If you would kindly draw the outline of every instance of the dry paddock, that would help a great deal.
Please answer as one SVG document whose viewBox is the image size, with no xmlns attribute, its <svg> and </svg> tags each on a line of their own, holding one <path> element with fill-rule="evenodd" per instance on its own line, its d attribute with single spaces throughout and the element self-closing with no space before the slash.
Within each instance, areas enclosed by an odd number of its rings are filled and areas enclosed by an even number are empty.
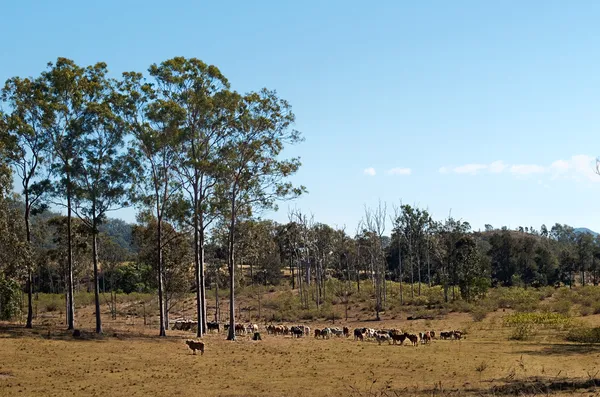
<svg viewBox="0 0 600 397">
<path fill-rule="evenodd" d="M 429 345 L 416 347 L 379 345 L 375 342 L 357 342 L 350 338 L 315 339 L 311 336 L 299 339 L 267 335 L 262 326 L 263 341 L 256 342 L 242 336 L 235 342 L 226 341 L 223 334 L 205 337 L 206 351 L 203 356 L 192 354 L 183 341 L 188 334 L 172 331 L 167 339 L 152 337 L 150 331 L 120 330 L 107 331 L 103 339 L 74 340 L 65 332 L 40 330 L 30 333 L 5 325 L 0 328 L 0 396 L 300 396 L 471 395 L 500 394 L 512 385 L 530 385 L 541 394 L 548 392 L 541 389 L 563 379 L 580 384 L 575 391 L 569 389 L 568 382 L 552 391 L 558 394 L 596 394 L 596 389 L 584 380 L 594 378 L 600 368 L 600 348 L 562 343 L 549 334 L 530 342 L 509 341 L 505 330 L 492 319 L 482 323 L 473 323 L 465 315 L 454 315 L 442 322 L 418 323 L 399 322 L 376 323 L 380 327 L 395 327 L 417 331 L 429 328 L 437 330 L 463 328 L 469 333 L 463 341 L 435 341 Z M 349 324 L 351 328 L 361 325 L 373 326 L 373 323 Z M 534 384 L 533 376 L 542 379 L 543 383 Z M 309 324 L 313 330 L 320 324 Z"/>
</svg>

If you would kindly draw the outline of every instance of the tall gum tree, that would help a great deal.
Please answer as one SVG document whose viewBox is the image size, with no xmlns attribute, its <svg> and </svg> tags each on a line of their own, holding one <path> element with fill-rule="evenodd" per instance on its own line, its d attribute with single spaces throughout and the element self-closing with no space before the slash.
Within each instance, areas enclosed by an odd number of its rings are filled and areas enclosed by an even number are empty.
<svg viewBox="0 0 600 397">
<path fill-rule="evenodd" d="M 279 159 L 285 145 L 295 144 L 301 141 L 301 133 L 291 128 L 295 118 L 288 102 L 279 98 L 275 91 L 263 90 L 242 96 L 232 93 L 236 105 L 235 112 L 231 120 L 231 129 L 227 144 L 221 151 L 221 158 L 225 167 L 223 175 L 225 183 L 222 192 L 228 203 L 227 209 L 224 215 L 227 220 L 228 236 L 228 259 L 230 292 L 229 323 L 228 340 L 235 340 L 235 241 L 236 221 L 241 214 L 248 214 L 257 209 L 276 208 L 276 201 L 295 198 L 305 191 L 305 187 L 295 187 L 287 179 L 299 169 L 301 161 L 297 158 L 287 159 Z"/>
<path fill-rule="evenodd" d="M 159 336 L 166 336 L 166 329 L 168 328 L 165 304 L 163 251 L 165 245 L 163 229 L 163 222 L 168 218 L 173 204 L 178 201 L 181 190 L 181 184 L 176 174 L 177 163 L 180 155 L 181 135 L 180 123 L 183 118 L 180 107 L 169 99 L 161 95 L 152 84 L 146 82 L 141 74 L 130 72 L 125 74 L 119 84 L 121 95 L 126 99 L 123 107 L 128 126 L 134 136 L 131 155 L 139 166 L 135 173 L 134 186 L 134 199 L 140 207 L 151 210 L 156 220 L 156 262 L 155 269 L 157 273 L 160 323 Z"/>
<path fill-rule="evenodd" d="M 33 314 L 32 294 L 33 290 L 33 275 L 34 267 L 31 224 L 31 216 L 45 208 L 42 198 L 49 187 L 49 180 L 43 177 L 44 167 L 49 146 L 49 141 L 44 129 L 46 124 L 44 116 L 45 88 L 41 79 L 23 79 L 17 77 L 7 80 L 1 92 L 0 99 L 9 105 L 10 113 L 6 115 L 5 125 L 12 147 L 8 157 L 21 183 L 24 202 L 24 222 L 26 238 L 26 267 L 27 273 L 26 286 L 28 303 L 26 328 L 32 328 Z"/>
<path fill-rule="evenodd" d="M 222 106 L 223 91 L 229 88 L 228 82 L 216 66 L 204 64 L 200 59 L 177 57 L 150 67 L 150 75 L 154 77 L 157 89 L 164 98 L 169 100 L 177 110 L 176 114 L 180 116 L 179 127 L 182 133 L 177 168 L 177 173 L 185 193 L 185 201 L 183 217 L 192 228 L 194 237 L 194 253 L 196 296 L 196 312 L 198 321 L 197 336 L 201 338 L 206 328 L 205 255 L 206 232 L 218 215 L 216 208 L 220 202 L 216 196 L 216 186 L 220 180 L 218 176 L 220 165 L 218 154 L 225 143 L 228 131 L 225 124 L 226 109 Z"/>
<path fill-rule="evenodd" d="M 115 81 L 107 78 L 107 69 L 105 64 L 98 64 L 90 72 L 90 85 L 94 85 L 96 94 L 93 103 L 88 104 L 89 120 L 83 140 L 83 147 L 79 172 L 75 176 L 75 211 L 90 231 L 94 282 L 96 333 L 102 333 L 102 325 L 100 305 L 99 274 L 99 255 L 98 250 L 99 226 L 105 221 L 108 212 L 128 206 L 127 200 L 134 167 L 130 162 L 134 160 L 125 149 L 126 125 L 120 115 L 123 101 L 117 93 Z"/>
<path fill-rule="evenodd" d="M 64 58 L 58 58 L 55 64 L 49 62 L 48 70 L 42 73 L 42 78 L 47 91 L 44 109 L 44 117 L 47 124 L 46 129 L 51 145 L 51 168 L 55 181 L 54 192 L 57 197 L 63 199 L 58 203 L 66 207 L 67 213 L 67 317 L 68 329 L 74 329 L 74 301 L 72 225 L 73 203 L 75 191 L 75 176 L 80 170 L 81 156 L 83 149 L 82 139 L 91 120 L 92 114 L 88 108 L 88 104 L 95 99 L 97 93 L 95 84 L 91 80 L 90 72 L 104 64 L 100 64 L 86 68 L 78 66 L 71 60 Z"/>
</svg>

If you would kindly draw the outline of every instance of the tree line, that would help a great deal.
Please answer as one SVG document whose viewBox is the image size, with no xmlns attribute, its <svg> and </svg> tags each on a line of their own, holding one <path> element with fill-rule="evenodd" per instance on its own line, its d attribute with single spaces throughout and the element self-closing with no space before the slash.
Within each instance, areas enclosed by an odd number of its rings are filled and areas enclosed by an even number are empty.
<svg viewBox="0 0 600 397">
<path fill-rule="evenodd" d="M 194 58 L 177 57 L 149 67 L 147 74 L 127 72 L 116 78 L 111 77 L 105 62 L 83 67 L 66 58 L 59 58 L 37 76 L 8 79 L 0 92 L 4 108 L 0 116 L 0 222 L 2 226 L 0 270 L 6 285 L 24 280 L 28 298 L 27 328 L 32 327 L 32 283 L 41 244 L 32 233 L 32 218 L 52 205 L 63 207 L 67 216 L 54 218 L 46 224 L 54 230 L 52 245 L 54 258 L 63 269 L 68 329 L 74 329 L 74 272 L 82 257 L 90 258 L 95 298 L 96 332 L 102 333 L 99 284 L 101 267 L 111 266 L 106 258 L 115 247 L 100 242 L 101 228 L 111 211 L 133 205 L 139 209 L 137 221 L 147 226 L 136 234 L 146 244 L 145 263 L 151 262 L 156 279 L 160 318 L 160 335 L 164 337 L 168 322 L 169 298 L 166 290 L 172 263 L 185 261 L 183 257 L 173 257 L 170 247 L 187 244 L 191 237 L 194 288 L 197 296 L 198 337 L 206 330 L 205 248 L 209 231 L 217 221 L 225 228 L 227 236 L 227 260 L 231 290 L 229 339 L 234 339 L 235 255 L 237 221 L 257 211 L 274 208 L 278 200 L 292 199 L 305 191 L 304 187 L 291 185 L 288 178 L 300 168 L 299 158 L 284 158 L 281 153 L 285 147 L 302 141 L 301 134 L 293 128 L 295 117 L 288 102 L 280 98 L 275 91 L 267 89 L 241 94 L 233 90 L 218 68 Z M 12 197 L 13 179 L 22 192 L 19 198 Z"/>
</svg>

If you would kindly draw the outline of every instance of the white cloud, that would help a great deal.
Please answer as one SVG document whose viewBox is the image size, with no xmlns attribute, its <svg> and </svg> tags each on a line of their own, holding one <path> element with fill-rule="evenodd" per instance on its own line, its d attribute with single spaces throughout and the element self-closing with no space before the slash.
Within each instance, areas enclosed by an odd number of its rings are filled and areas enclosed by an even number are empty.
<svg viewBox="0 0 600 397">
<path fill-rule="evenodd" d="M 586 180 L 594 182 L 600 182 L 600 177 L 596 172 L 596 158 L 586 155 L 576 155 L 567 160 L 560 159 L 552 163 L 551 168 L 550 166 L 554 178 L 566 178 L 580 181 L 582 180 Z"/>
<path fill-rule="evenodd" d="M 534 164 L 521 164 L 517 165 L 512 165 L 510 168 L 510 172 L 514 174 L 521 175 L 527 175 L 541 173 L 545 172 L 545 168 L 542 166 Z"/>
<path fill-rule="evenodd" d="M 507 166 L 503 161 L 499 160 L 499 161 L 492 162 L 489 166 L 489 168 L 490 172 L 495 173 L 500 173 L 504 171 L 507 167 Z"/>
<path fill-rule="evenodd" d="M 553 172 L 560 173 L 565 173 L 569 170 L 570 166 L 569 162 L 564 160 L 556 160 L 558 161 L 554 161 L 551 165 L 550 168 Z"/>
<path fill-rule="evenodd" d="M 410 175 L 412 172 L 413 171 L 409 168 L 404 168 L 396 167 L 398 168 L 393 168 L 387 171 L 388 174 L 393 175 Z"/>
<path fill-rule="evenodd" d="M 376 175 L 376 171 L 373 167 L 369 167 L 369 168 L 364 169 L 363 173 L 366 175 L 370 176 L 374 176 Z"/>
<path fill-rule="evenodd" d="M 552 179 L 571 179 L 577 181 L 581 181 L 600 182 L 600 176 L 596 172 L 596 158 L 588 155 L 575 155 L 568 159 L 560 159 L 553 162 L 548 166 L 536 164 L 506 164 L 501 160 L 495 161 L 489 164 L 467 164 L 455 167 L 442 166 L 438 171 L 443 174 L 454 173 L 475 175 L 484 171 L 494 174 L 499 174 L 507 171 L 516 176 L 521 177 L 546 174 Z M 539 183 L 545 187 L 549 187 L 544 183 Z"/>
<path fill-rule="evenodd" d="M 487 168 L 488 166 L 484 164 L 468 164 L 453 168 L 453 172 L 460 174 L 469 174 L 474 175 L 478 172 Z"/>
</svg>

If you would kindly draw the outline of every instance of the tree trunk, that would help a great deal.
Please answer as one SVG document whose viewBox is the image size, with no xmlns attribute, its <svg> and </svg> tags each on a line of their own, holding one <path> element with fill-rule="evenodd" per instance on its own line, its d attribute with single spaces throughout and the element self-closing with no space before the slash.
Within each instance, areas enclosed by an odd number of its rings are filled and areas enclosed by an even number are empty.
<svg viewBox="0 0 600 397">
<path fill-rule="evenodd" d="M 68 287 L 67 296 L 67 312 L 68 330 L 74 329 L 74 294 L 73 271 L 73 261 L 72 238 L 72 207 L 70 170 L 67 170 L 67 246 L 68 265 L 67 268 L 67 289 Z"/>
<path fill-rule="evenodd" d="M 197 337 L 202 337 L 204 330 L 203 318 L 204 318 L 203 312 L 204 312 L 203 308 L 204 304 L 202 291 L 203 281 L 201 275 L 202 270 L 201 268 L 201 264 L 203 260 L 201 252 L 200 241 L 200 235 L 197 202 L 193 203 L 195 208 L 194 221 L 194 251 L 195 273 L 196 295 L 196 302 L 197 328 Z"/>
<path fill-rule="evenodd" d="M 431 287 L 431 279 L 430 260 L 430 249 L 429 238 L 427 241 L 427 265 L 428 283 L 428 287 L 432 288 Z"/>
<path fill-rule="evenodd" d="M 290 256 L 289 267 L 290 267 L 292 286 L 292 290 L 296 289 L 295 288 L 295 279 L 293 263 L 293 258 L 294 257 Z"/>
<path fill-rule="evenodd" d="M 399 282 L 399 286 L 400 292 L 399 290 L 400 298 L 400 303 L 402 306 L 404 302 L 403 299 L 403 277 L 402 264 L 402 260 L 401 251 L 399 247 L 399 254 L 398 252 L 399 260 L 399 278 L 400 276 Z"/>
<path fill-rule="evenodd" d="M 421 269 L 420 254 L 417 258 L 417 262 L 418 278 L 418 296 L 421 296 Z"/>
<path fill-rule="evenodd" d="M 219 295 L 218 293 L 219 287 L 218 268 L 215 272 L 215 322 L 219 322 Z"/>
<path fill-rule="evenodd" d="M 234 232 L 236 216 L 235 215 L 235 193 L 234 191 L 231 206 L 231 211 L 228 241 L 228 260 L 230 280 L 230 291 L 229 326 L 230 324 L 227 340 L 235 341 L 235 284 L 234 239 Z"/>
<path fill-rule="evenodd" d="M 95 218 L 92 222 L 92 247 L 93 265 L 94 287 L 95 308 L 96 330 L 97 335 L 102 333 L 101 314 L 100 307 L 99 288 L 98 269 L 98 265 L 97 228 L 96 221 Z M 94 217 L 95 215 L 95 210 L 93 209 Z"/>
<path fill-rule="evenodd" d="M 163 264 L 162 258 L 163 254 L 162 243 L 162 216 L 159 216 L 157 223 L 157 250 L 158 248 L 157 257 L 158 283 L 159 318 L 160 320 L 160 325 L 159 336 L 163 337 L 166 336 L 165 321 L 164 293 L 163 288 Z M 157 207 L 158 213 L 160 213 L 160 209 Z"/>
<path fill-rule="evenodd" d="M 28 297 L 28 308 L 27 317 L 26 328 L 32 328 L 33 311 L 32 298 L 32 291 L 33 287 L 32 278 L 32 258 L 28 257 L 29 262 L 27 268 L 27 281 L 26 285 Z M 30 215 L 29 191 L 28 184 L 24 187 L 25 199 L 25 215 L 26 235 L 28 247 L 30 251 L 30 254 L 33 254 L 32 249 L 31 238 Z"/>
</svg>

